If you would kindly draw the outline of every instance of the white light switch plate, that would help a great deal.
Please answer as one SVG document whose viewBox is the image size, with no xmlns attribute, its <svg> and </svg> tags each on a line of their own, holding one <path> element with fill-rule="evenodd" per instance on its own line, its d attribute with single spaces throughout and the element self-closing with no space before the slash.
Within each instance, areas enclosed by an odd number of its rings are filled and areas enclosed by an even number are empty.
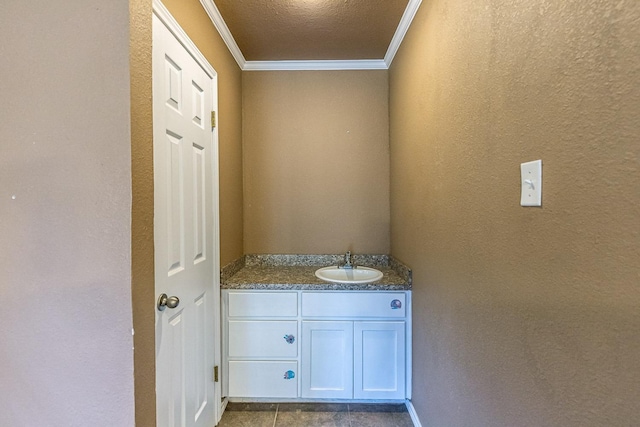
<svg viewBox="0 0 640 427">
<path fill-rule="evenodd" d="M 542 160 L 537 160 L 521 164 L 521 206 L 541 206 L 542 186 Z"/>
</svg>

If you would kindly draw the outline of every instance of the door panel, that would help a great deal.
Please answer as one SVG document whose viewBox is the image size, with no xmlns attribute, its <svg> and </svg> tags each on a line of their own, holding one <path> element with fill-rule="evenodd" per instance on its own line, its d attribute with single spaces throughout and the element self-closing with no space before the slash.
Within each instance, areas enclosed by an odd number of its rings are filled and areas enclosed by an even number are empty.
<svg viewBox="0 0 640 427">
<path fill-rule="evenodd" d="M 205 148 L 193 143 L 193 178 L 194 200 L 193 210 L 194 216 L 194 233 L 193 237 L 194 245 L 194 263 L 202 262 L 206 260 L 206 214 L 205 210 L 207 201 L 205 179 L 206 179 L 205 168 L 206 155 Z"/>
<path fill-rule="evenodd" d="M 184 269 L 184 203 L 183 180 L 184 173 L 183 169 L 182 148 L 182 137 L 167 129 L 167 160 L 168 182 L 166 198 L 168 202 L 165 207 L 167 211 L 167 228 L 168 264 L 168 274 L 172 275 Z"/>
<path fill-rule="evenodd" d="M 174 426 L 179 426 L 184 425 L 184 414 L 182 410 L 182 405 L 183 401 L 182 397 L 185 393 L 183 378 L 185 374 L 184 352 L 185 342 L 185 334 L 183 316 L 183 310 L 180 311 L 168 319 L 168 323 L 169 327 L 166 335 L 168 335 L 166 343 L 168 345 L 171 358 L 169 362 L 172 367 L 172 370 L 169 375 L 170 381 L 169 388 L 173 392 L 169 394 L 169 401 L 167 406 L 168 414 L 166 414 L 171 422 L 169 425 Z"/>
</svg>

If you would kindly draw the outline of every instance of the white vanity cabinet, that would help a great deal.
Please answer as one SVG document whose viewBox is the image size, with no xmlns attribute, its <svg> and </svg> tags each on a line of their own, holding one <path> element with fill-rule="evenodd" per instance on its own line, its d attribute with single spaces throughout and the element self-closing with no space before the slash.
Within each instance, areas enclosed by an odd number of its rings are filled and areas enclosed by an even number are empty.
<svg viewBox="0 0 640 427">
<path fill-rule="evenodd" d="M 256 399 L 278 398 L 311 399 L 402 400 L 410 397 L 410 291 L 275 291 L 223 290 L 223 319 L 224 355 L 223 390 L 229 398 Z"/>
</svg>

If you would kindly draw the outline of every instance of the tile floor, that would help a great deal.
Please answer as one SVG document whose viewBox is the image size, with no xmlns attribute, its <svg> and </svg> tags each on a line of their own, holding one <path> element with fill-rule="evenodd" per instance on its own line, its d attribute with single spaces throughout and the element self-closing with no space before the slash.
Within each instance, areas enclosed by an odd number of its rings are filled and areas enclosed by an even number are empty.
<svg viewBox="0 0 640 427">
<path fill-rule="evenodd" d="M 404 404 L 368 404 L 298 403 L 229 403 L 218 427 L 413 427 L 413 423 Z"/>
</svg>

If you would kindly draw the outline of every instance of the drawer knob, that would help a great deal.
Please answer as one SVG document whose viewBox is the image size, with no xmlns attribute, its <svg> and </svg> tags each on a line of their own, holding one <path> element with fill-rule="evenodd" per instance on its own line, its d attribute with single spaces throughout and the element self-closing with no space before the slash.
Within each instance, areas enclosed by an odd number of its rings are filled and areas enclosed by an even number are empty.
<svg viewBox="0 0 640 427">
<path fill-rule="evenodd" d="M 285 380 L 289 380 L 295 378 L 295 373 L 293 371 L 289 370 L 284 373 L 284 378 Z"/>
<path fill-rule="evenodd" d="M 288 344 L 293 344 L 295 342 L 295 338 L 294 335 L 288 334 L 290 335 L 286 335 L 283 337 Z"/>
<path fill-rule="evenodd" d="M 401 309 L 402 307 L 402 303 L 400 300 L 396 299 L 392 300 L 390 305 L 391 307 L 391 309 Z"/>
</svg>

